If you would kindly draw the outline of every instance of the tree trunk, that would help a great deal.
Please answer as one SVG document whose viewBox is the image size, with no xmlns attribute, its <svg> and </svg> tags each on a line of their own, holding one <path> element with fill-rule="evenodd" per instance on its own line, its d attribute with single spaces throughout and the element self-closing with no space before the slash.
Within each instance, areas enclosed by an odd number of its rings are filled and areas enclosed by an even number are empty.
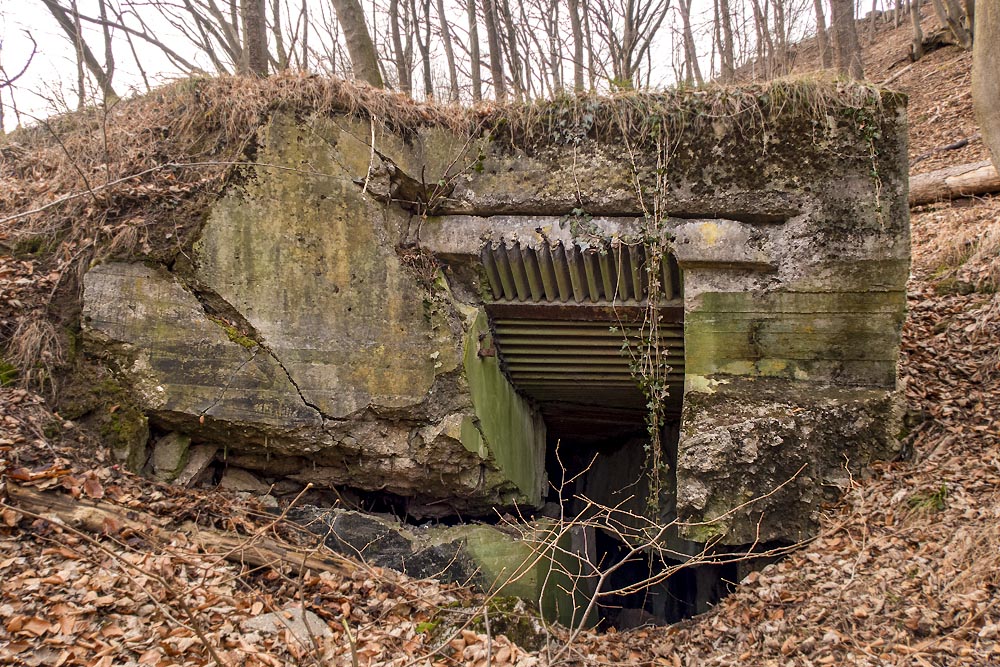
<svg viewBox="0 0 1000 667">
<path fill-rule="evenodd" d="M 102 95 L 105 103 L 114 99 L 113 90 L 109 89 L 115 73 L 115 62 L 113 50 L 112 36 L 110 30 L 110 23 L 108 19 L 107 6 L 107 0 L 99 0 L 99 13 L 102 23 L 102 32 L 104 40 L 105 50 L 105 64 L 106 82 L 102 87 Z"/>
<path fill-rule="evenodd" d="M 729 0 L 715 0 L 721 26 L 720 55 L 720 66 L 721 70 L 720 77 L 723 83 L 731 83 L 735 77 L 735 52 L 731 13 Z"/>
<path fill-rule="evenodd" d="M 910 3 L 910 15 L 913 34 L 911 44 L 911 59 L 915 62 L 921 59 L 924 55 L 923 40 L 923 33 L 921 25 L 921 19 L 919 7 L 919 0 L 912 0 Z"/>
<path fill-rule="evenodd" d="M 768 79 L 773 78 L 774 74 L 772 64 L 774 53 L 774 44 L 772 40 L 766 16 L 760 4 L 759 0 L 751 0 L 753 12 L 757 43 L 757 55 L 764 73 L 764 78 Z"/>
<path fill-rule="evenodd" d="M 833 27 L 837 68 L 840 73 L 854 79 L 864 79 L 864 74 L 861 56 L 861 52 L 856 29 L 854 0 L 831 0 L 831 23 Z"/>
<path fill-rule="evenodd" d="M 785 9 L 785 4 L 786 0 L 772 0 L 772 4 L 774 11 L 775 22 L 774 39 L 776 50 L 776 63 L 780 74 L 784 75 L 790 66 L 788 60 L 789 52 L 787 41 Z"/>
<path fill-rule="evenodd" d="M 266 78 L 268 70 L 268 56 L 265 11 L 265 0 L 241 0 L 241 10 L 243 25 L 243 61 L 241 65 L 242 72 Z"/>
<path fill-rule="evenodd" d="M 498 12 L 498 17 L 502 16 L 506 30 L 507 43 L 512 82 L 516 98 L 519 102 L 523 99 L 524 89 L 522 76 L 523 72 L 521 59 L 517 40 L 517 36 L 509 6 L 506 0 L 493 0 Z"/>
<path fill-rule="evenodd" d="M 548 10 L 548 24 L 547 28 L 549 44 L 549 66 L 553 93 L 560 91 L 563 87 L 562 77 L 560 31 L 559 30 L 559 4 L 558 0 L 550 0 Z"/>
<path fill-rule="evenodd" d="M 816 15 L 817 29 L 817 38 L 820 54 L 821 64 L 824 69 L 829 69 L 833 64 L 833 60 L 829 34 L 827 30 L 822 0 L 813 0 Z"/>
<path fill-rule="evenodd" d="M 271 33 L 274 39 L 275 59 L 275 71 L 281 72 L 289 69 L 290 57 L 288 50 L 285 46 L 282 26 L 281 9 L 281 5 L 280 0 L 272 0 L 271 5 L 271 14 L 272 18 Z M 290 48 L 294 48 L 295 35 L 293 36 Z"/>
<path fill-rule="evenodd" d="M 589 0 L 582 0 L 581 4 L 583 24 L 583 32 L 585 43 L 585 49 L 587 56 L 587 79 L 589 83 L 589 89 L 592 91 L 596 90 L 596 79 L 597 75 L 596 58 L 596 52 L 593 42 L 593 34 L 591 28 L 590 9 Z"/>
<path fill-rule="evenodd" d="M 421 0 L 420 8 L 423 12 L 422 19 L 424 24 L 425 34 L 422 40 L 421 35 L 420 15 L 417 10 L 416 0 L 411 0 L 410 8 L 413 19 L 413 33 L 421 57 L 423 85 L 425 98 L 430 100 L 434 95 L 430 64 L 430 19 L 429 15 L 430 7 L 430 0 Z"/>
<path fill-rule="evenodd" d="M 309 17 L 307 0 L 302 0 L 303 32 L 301 58 L 300 69 L 307 72 L 309 68 L 308 64 L 309 44 L 308 38 L 309 34 Z"/>
<path fill-rule="evenodd" d="M 394 61 L 397 77 L 397 89 L 408 96 L 412 94 L 410 71 L 405 52 L 402 44 L 399 7 L 399 0 L 390 0 L 388 11 Z"/>
<path fill-rule="evenodd" d="M 451 102 L 457 102 L 459 99 L 459 90 L 457 68 L 453 48 L 450 29 L 445 12 L 444 0 L 437 0 L 437 8 L 442 41 L 445 50 L 449 81 L 449 98 Z"/>
<path fill-rule="evenodd" d="M 682 18 L 684 50 L 686 59 L 689 64 L 690 70 L 696 84 L 700 87 L 704 82 L 698 61 L 696 45 L 693 35 L 690 19 L 691 6 L 692 0 L 681 0 L 678 6 Z"/>
<path fill-rule="evenodd" d="M 996 76 L 1000 68 L 1000 5 L 993 1 L 980 4 L 975 13 L 975 39 L 973 51 L 972 86 L 973 101 L 983 140 L 990 151 L 994 165 L 1000 166 L 1000 77 Z"/>
<path fill-rule="evenodd" d="M 71 12 L 73 20 L 73 41 L 76 58 L 77 76 L 78 110 L 82 110 L 86 102 L 86 81 L 83 49 L 84 45 L 80 16 L 76 0 L 71 0 Z"/>
<path fill-rule="evenodd" d="M 574 73 L 574 91 L 581 92 L 584 90 L 584 42 L 582 22 L 580 12 L 580 0 L 568 0 L 569 12 L 571 27 L 573 35 L 574 47 L 573 69 Z"/>
<path fill-rule="evenodd" d="M 869 18 L 869 45 L 874 44 L 877 24 L 877 6 L 878 0 L 872 0 L 872 6 Z"/>
<path fill-rule="evenodd" d="M 337 15 L 337 20 L 344 34 L 345 41 L 350 58 L 355 78 L 378 88 L 384 87 L 376 50 L 365 22 L 365 16 L 359 0 L 331 0 Z"/>
<path fill-rule="evenodd" d="M 474 102 L 482 101 L 482 91 L 480 53 L 480 49 L 478 31 L 478 22 L 476 8 L 476 0 L 468 0 L 467 7 L 469 26 L 470 57 L 471 61 L 472 96 Z"/>
<path fill-rule="evenodd" d="M 484 21 L 487 32 L 488 47 L 490 52 L 490 68 L 496 101 L 504 101 L 507 95 L 502 56 L 497 21 L 496 0 L 483 0 L 484 14 Z"/>
<path fill-rule="evenodd" d="M 963 15 L 962 11 L 954 0 L 947 0 L 947 6 L 940 0 L 933 0 L 933 4 L 936 12 L 943 25 L 948 28 L 955 38 L 957 43 L 963 48 L 967 50 L 972 48 L 972 35 L 963 24 Z"/>
<path fill-rule="evenodd" d="M 916 206 L 943 200 L 1000 192 L 1000 175 L 990 160 L 951 167 L 913 176 L 910 178 L 909 199 L 910 206 Z"/>
</svg>

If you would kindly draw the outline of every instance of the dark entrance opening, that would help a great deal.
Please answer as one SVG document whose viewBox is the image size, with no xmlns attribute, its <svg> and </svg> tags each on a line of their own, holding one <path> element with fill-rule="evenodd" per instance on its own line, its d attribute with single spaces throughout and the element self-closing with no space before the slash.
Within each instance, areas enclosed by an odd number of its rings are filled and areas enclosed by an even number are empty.
<svg viewBox="0 0 1000 667">
<path fill-rule="evenodd" d="M 536 405 L 545 421 L 548 441 L 546 467 L 550 485 L 545 515 L 576 522 L 575 530 L 585 536 L 572 547 L 592 573 L 612 571 L 599 592 L 591 590 L 595 576 L 579 583 L 584 595 L 598 594 L 600 626 L 626 628 L 651 623 L 671 623 L 706 610 L 728 592 L 741 569 L 724 556 L 715 562 L 702 545 L 682 540 L 674 524 L 655 542 L 658 548 L 642 548 L 648 526 L 672 524 L 676 502 L 675 467 L 684 376 L 682 276 L 674 258 L 667 254 L 656 272 L 656 308 L 650 308 L 649 248 L 613 240 L 588 239 L 587 243 L 543 240 L 527 245 L 517 240 L 486 243 L 480 255 L 493 297 L 487 304 L 498 361 L 514 387 Z M 666 378 L 669 393 L 664 410 L 667 421 L 661 432 L 662 455 L 668 470 L 654 511 L 649 504 L 647 399 L 636 376 L 637 362 L 654 349 L 660 368 L 669 367 Z"/>
<path fill-rule="evenodd" d="M 711 548 L 681 538 L 674 522 L 676 501 L 676 469 L 679 419 L 674 418 L 663 427 L 661 435 L 664 460 L 669 468 L 656 517 L 649 506 L 650 491 L 646 472 L 649 436 L 641 420 L 622 420 L 618 434 L 602 429 L 600 438 L 586 436 L 599 430 L 597 425 L 588 430 L 586 420 L 576 421 L 571 431 L 549 430 L 547 465 L 551 484 L 546 506 L 549 515 L 582 525 L 587 537 L 582 548 L 577 546 L 577 556 L 593 568 L 589 581 L 580 585 L 589 595 L 598 595 L 597 618 L 590 620 L 602 628 L 628 629 L 648 625 L 670 624 L 707 611 L 729 593 L 744 575 L 768 562 L 750 554 L 752 547 Z M 593 589 L 598 574 L 609 572 L 600 590 Z M 668 526 L 652 543 L 650 536 L 662 526 Z M 760 545 L 763 550 L 774 545 Z"/>
</svg>

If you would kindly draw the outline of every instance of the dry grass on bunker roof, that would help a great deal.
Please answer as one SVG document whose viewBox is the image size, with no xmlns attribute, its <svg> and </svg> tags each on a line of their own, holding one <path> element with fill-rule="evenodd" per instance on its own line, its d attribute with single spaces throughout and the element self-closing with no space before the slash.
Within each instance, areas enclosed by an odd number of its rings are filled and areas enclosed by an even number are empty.
<svg viewBox="0 0 1000 667">
<path fill-rule="evenodd" d="M 416 102 L 403 95 L 336 78 L 287 74 L 262 79 L 239 77 L 190 78 L 169 84 L 145 95 L 117 102 L 106 109 L 97 107 L 57 117 L 12 134 L 0 157 L 3 178 L 37 178 L 39 168 L 50 173 L 61 168 L 81 182 L 90 175 L 100 183 L 99 168 L 113 170 L 119 178 L 168 161 L 188 161 L 199 156 L 243 149 L 272 113 L 280 110 L 305 117 L 344 113 L 373 118 L 403 135 L 422 126 L 441 126 L 474 134 L 505 124 L 523 134 L 543 136 L 553 121 L 599 128 L 626 128 L 639 131 L 665 119 L 677 127 L 727 120 L 764 122 L 791 114 L 822 118 L 868 109 L 879 110 L 889 94 L 871 85 L 825 78 L 787 78 L 759 84 L 736 86 L 710 85 L 699 89 L 681 88 L 658 92 L 627 91 L 608 95 L 580 94 L 527 103 L 486 103 L 473 107 Z M 44 156 L 28 155 L 37 151 L 46 152 Z"/>
<path fill-rule="evenodd" d="M 869 84 L 815 75 L 787 77 L 766 82 L 734 86 L 713 84 L 697 88 L 679 88 L 656 92 L 625 91 L 609 95 L 588 94 L 563 96 L 526 104 L 512 103 L 478 110 L 495 127 L 500 127 L 512 140 L 535 144 L 551 141 L 562 142 L 566 137 L 585 136 L 592 139 L 612 141 L 625 137 L 636 145 L 654 143 L 666 133 L 672 135 L 702 131 L 750 132 L 798 119 L 812 120 L 822 125 L 844 120 L 855 126 L 877 122 L 882 115 L 905 103 L 905 96 Z"/>
<path fill-rule="evenodd" d="M 273 112 L 281 111 L 305 118 L 343 113 L 372 118 L 404 136 L 422 127 L 437 126 L 525 146 L 579 141 L 584 138 L 615 141 L 624 136 L 637 145 L 653 145 L 664 132 L 702 131 L 705 127 L 756 130 L 779 118 L 877 118 L 883 104 L 894 96 L 870 85 L 812 78 L 785 79 L 740 87 L 712 86 L 656 92 L 622 92 L 610 95 L 567 95 L 551 100 L 528 103 L 484 104 L 472 108 L 416 102 L 402 95 L 335 78 L 286 74 L 262 79 L 234 77 L 194 78 L 174 82 L 145 95 L 53 118 L 10 134 L 0 147 L 0 236 L 14 237 L 61 234 L 79 227 L 86 231 L 81 238 L 93 238 L 99 229 L 122 219 L 141 217 L 160 202 L 190 199 L 192 192 L 216 192 L 239 165 L 252 156 L 259 131 Z M 45 206 L 38 214 L 22 214 Z"/>
</svg>

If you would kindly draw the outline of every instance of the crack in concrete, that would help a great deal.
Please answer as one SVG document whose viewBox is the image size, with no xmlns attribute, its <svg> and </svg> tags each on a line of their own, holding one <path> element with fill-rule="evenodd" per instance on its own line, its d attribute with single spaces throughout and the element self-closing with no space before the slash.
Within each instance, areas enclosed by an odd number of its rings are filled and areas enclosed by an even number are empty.
<svg viewBox="0 0 1000 667">
<path fill-rule="evenodd" d="M 333 420 L 334 418 L 327 414 L 317 405 L 309 401 L 305 396 L 298 384 L 293 377 L 291 373 L 284 364 L 270 348 L 262 343 L 258 342 L 258 347 L 266 352 L 282 370 L 289 382 L 294 388 L 300 399 L 304 405 L 314 410 L 324 423 L 324 427 L 327 420 Z"/>
<path fill-rule="evenodd" d="M 258 351 L 262 348 L 258 345 L 249 357 L 238 366 L 232 373 L 216 399 L 206 408 L 199 412 L 199 417 L 203 417 L 211 410 L 222 401 L 226 393 L 229 389 L 237 376 L 247 364 L 251 362 L 256 358 Z"/>
<path fill-rule="evenodd" d="M 182 287 L 195 297 L 206 317 L 211 317 L 219 308 L 220 304 L 224 306 L 225 314 L 238 321 L 251 335 L 256 345 L 250 357 L 241 364 L 233 373 L 217 399 L 199 415 L 203 416 L 220 402 L 240 371 L 256 357 L 258 353 L 262 350 L 273 360 L 284 373 L 289 383 L 295 390 L 303 404 L 314 411 L 322 419 L 324 428 L 327 420 L 334 420 L 331 416 L 327 415 L 319 406 L 309 401 L 306 397 L 288 369 L 273 351 L 262 340 L 263 336 L 259 332 L 245 317 L 241 312 L 214 290 L 200 283 L 192 284 L 182 276 L 175 275 L 180 281 Z"/>
</svg>

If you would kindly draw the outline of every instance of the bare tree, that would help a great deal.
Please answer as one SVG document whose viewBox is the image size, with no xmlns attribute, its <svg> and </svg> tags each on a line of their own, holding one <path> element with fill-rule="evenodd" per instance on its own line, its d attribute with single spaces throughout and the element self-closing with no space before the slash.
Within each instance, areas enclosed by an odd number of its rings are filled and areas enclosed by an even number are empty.
<svg viewBox="0 0 1000 667">
<path fill-rule="evenodd" d="M 78 102 L 77 109 L 83 109 L 86 102 L 86 79 L 83 50 L 84 44 L 82 29 L 78 7 L 76 0 L 70 0 L 71 4 L 70 9 L 73 22 L 73 35 L 72 40 L 74 47 L 76 57 Z"/>
<path fill-rule="evenodd" d="M 24 33 L 31 43 L 32 47 L 30 55 L 26 58 L 25 63 L 17 73 L 12 75 L 8 74 L 3 64 L 2 51 L 3 42 L 0 39 L 0 95 L 5 89 L 10 90 L 16 81 L 25 75 L 34 58 L 37 53 L 37 44 L 30 32 L 24 30 Z M 4 124 L 4 107 L 2 99 L 0 97 L 0 136 L 5 135 Z M 18 111 L 15 106 L 15 113 Z"/>
<path fill-rule="evenodd" d="M 759 0 L 750 0 L 753 12 L 756 41 L 757 60 L 760 65 L 764 78 L 771 78 L 774 74 L 774 65 L 773 61 L 775 49 L 769 29 L 767 15 Z"/>
<path fill-rule="evenodd" d="M 268 59 L 267 36 L 265 12 L 266 5 L 265 0 L 240 0 L 243 35 L 242 57 L 240 63 L 240 73 L 268 76 Z"/>
<path fill-rule="evenodd" d="M 723 83 L 731 83 L 735 77 L 735 55 L 734 38 L 732 24 L 732 15 L 729 0 L 715 0 L 714 4 L 715 16 L 715 31 L 720 57 L 720 78 Z"/>
<path fill-rule="evenodd" d="M 493 0 L 498 13 L 498 17 L 502 17 L 505 30 L 505 44 L 511 76 L 511 82 L 515 97 L 519 102 L 524 96 L 525 88 L 522 77 L 523 73 L 522 62 L 517 39 L 517 32 L 514 25 L 509 5 L 507 0 Z"/>
<path fill-rule="evenodd" d="M 923 38 L 923 33 L 921 25 L 920 3 L 919 0 L 911 0 L 910 5 L 910 15 L 913 33 L 911 44 L 911 59 L 915 62 L 924 56 Z"/>
<path fill-rule="evenodd" d="M 693 0 L 679 0 L 678 7 L 682 21 L 682 31 L 685 61 L 689 79 L 698 85 L 702 85 L 704 82 L 697 55 L 696 44 L 693 33 L 691 23 L 691 10 Z"/>
<path fill-rule="evenodd" d="M 332 0 L 339 24 L 343 32 L 345 42 L 350 58 L 354 75 L 357 79 L 379 88 L 384 86 L 379 64 L 378 55 L 365 21 L 364 12 L 358 0 Z"/>
<path fill-rule="evenodd" d="M 104 49 L 106 81 L 106 87 L 102 87 L 102 97 L 106 103 L 114 97 L 113 91 L 110 86 L 114 76 L 116 64 L 114 56 L 110 22 L 108 21 L 107 0 L 99 0 L 99 14 L 102 22 L 101 27 L 105 50 Z"/>
<path fill-rule="evenodd" d="M 839 72 L 854 79 L 864 79 L 864 73 L 861 56 L 861 51 L 856 29 L 854 0 L 831 0 L 831 21 L 833 29 L 837 67 Z"/>
<path fill-rule="evenodd" d="M 594 8 L 595 32 L 608 50 L 614 85 L 625 88 L 633 88 L 639 86 L 641 63 L 646 59 L 653 41 L 669 10 L 671 0 L 595 0 Z"/>
<path fill-rule="evenodd" d="M 825 69 L 830 68 L 833 64 L 829 34 L 827 30 L 822 0 L 813 0 L 816 17 L 816 24 L 817 40 L 820 53 L 821 66 Z"/>
<path fill-rule="evenodd" d="M 580 0 L 568 0 L 568 7 L 574 46 L 573 66 L 574 80 L 574 91 L 581 92 L 584 90 L 584 51 L 585 47 L 583 31 L 583 23 L 581 15 L 581 5 Z"/>
<path fill-rule="evenodd" d="M 437 0 L 437 8 L 443 46 L 445 52 L 448 70 L 449 92 L 449 100 L 453 102 L 457 102 L 459 98 L 459 89 L 457 69 L 454 52 L 452 45 L 451 31 L 445 11 L 444 0 Z"/>
<path fill-rule="evenodd" d="M 390 0 L 388 8 L 389 25 L 393 49 L 393 56 L 397 79 L 397 89 L 408 95 L 412 93 L 411 76 L 411 67 L 404 49 L 401 35 L 403 30 L 401 25 L 400 4 L 399 0 Z M 403 4 L 404 11 L 408 11 L 408 5 Z"/>
<path fill-rule="evenodd" d="M 501 50 L 499 33 L 497 23 L 497 17 L 496 0 L 483 0 L 484 22 L 487 32 L 487 38 L 489 51 L 491 76 L 494 89 L 495 98 L 499 101 L 505 100 L 507 95 L 504 75 L 503 58 Z"/>
<path fill-rule="evenodd" d="M 478 102 L 482 100 L 482 87 L 481 74 L 480 51 L 476 0 L 467 0 L 467 9 L 469 28 L 469 42 L 471 66 L 472 97 L 474 102 Z"/>
<path fill-rule="evenodd" d="M 419 11 L 416 0 L 410 0 L 410 7 L 411 15 L 413 19 L 413 32 L 418 50 L 421 57 L 424 95 L 427 99 L 432 98 L 434 94 L 432 76 L 430 65 L 430 0 L 420 0 Z M 425 31 L 421 38 L 421 30 Z"/>
<path fill-rule="evenodd" d="M 975 16 L 975 41 L 973 51 L 972 91 L 976 115 L 984 141 L 990 151 L 994 166 L 1000 167 L 1000 81 L 995 74 L 1000 66 L 1000 6 L 995 2 L 984 2 L 977 9 Z"/>
<path fill-rule="evenodd" d="M 971 49 L 973 42 L 972 32 L 965 13 L 956 0 L 932 0 L 935 10 L 942 23 L 947 27 L 961 47 L 965 49 Z"/>
</svg>

